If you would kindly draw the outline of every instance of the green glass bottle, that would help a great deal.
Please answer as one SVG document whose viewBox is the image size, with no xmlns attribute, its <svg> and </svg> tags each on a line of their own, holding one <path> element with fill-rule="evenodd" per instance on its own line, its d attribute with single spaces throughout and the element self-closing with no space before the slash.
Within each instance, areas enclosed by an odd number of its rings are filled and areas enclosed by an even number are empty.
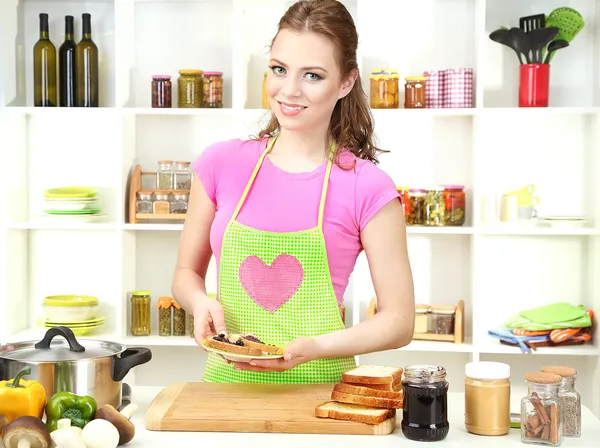
<svg viewBox="0 0 600 448">
<path fill-rule="evenodd" d="M 76 44 L 74 40 L 73 25 L 73 16 L 67 15 L 65 18 L 65 40 L 59 49 L 59 105 L 62 107 L 76 107 L 75 96 L 75 56 Z"/>
<path fill-rule="evenodd" d="M 34 89 L 34 106 L 39 107 L 57 107 L 57 83 L 56 50 L 49 37 L 49 29 L 48 14 L 40 12 L 39 17 L 40 36 L 33 49 Z"/>
<path fill-rule="evenodd" d="M 77 44 L 75 57 L 76 67 L 76 93 L 77 105 L 80 107 L 99 107 L 99 101 L 98 49 L 92 38 L 91 25 L 91 16 L 88 12 L 81 15 L 83 20 L 82 31 L 82 40 Z"/>
</svg>

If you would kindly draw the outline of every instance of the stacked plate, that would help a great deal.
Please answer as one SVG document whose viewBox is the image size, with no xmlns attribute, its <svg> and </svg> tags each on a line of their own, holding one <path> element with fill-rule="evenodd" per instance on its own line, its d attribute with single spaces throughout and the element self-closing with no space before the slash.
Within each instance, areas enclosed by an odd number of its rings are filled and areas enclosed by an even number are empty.
<svg viewBox="0 0 600 448">
<path fill-rule="evenodd" d="M 70 328 L 76 336 L 84 335 L 104 326 L 106 318 L 100 315 L 99 310 L 99 302 L 98 298 L 92 296 L 72 295 L 45 296 L 43 306 L 45 317 L 43 324 L 44 328 L 50 328 L 60 326 L 65 326 Z"/>
<path fill-rule="evenodd" d="M 96 215 L 101 211 L 96 197 L 97 189 L 92 187 L 62 187 L 50 189 L 44 191 L 44 213 L 48 215 L 58 215 L 62 216 L 69 215 L 79 216 Z"/>
</svg>

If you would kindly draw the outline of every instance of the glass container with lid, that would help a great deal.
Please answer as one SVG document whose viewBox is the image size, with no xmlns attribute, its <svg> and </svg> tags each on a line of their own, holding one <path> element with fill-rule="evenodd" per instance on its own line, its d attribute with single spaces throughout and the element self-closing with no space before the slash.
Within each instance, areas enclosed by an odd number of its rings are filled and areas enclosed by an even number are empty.
<svg viewBox="0 0 600 448">
<path fill-rule="evenodd" d="M 423 225 L 425 221 L 425 199 L 426 193 L 424 189 L 410 189 L 408 195 L 410 203 L 410 210 L 408 215 L 406 218 L 406 223 L 409 225 Z"/>
<path fill-rule="evenodd" d="M 562 441 L 563 425 L 563 419 L 561 407 L 561 400 L 557 394 L 562 380 L 561 376 L 553 373 L 545 372 L 531 372 L 525 374 L 528 392 L 521 400 L 521 442 L 528 444 L 537 444 L 553 446 L 560 446 Z"/>
<path fill-rule="evenodd" d="M 152 108 L 171 108 L 172 104 L 172 89 L 171 76 L 167 75 L 152 75 L 151 92 L 152 96 L 151 101 Z"/>
<path fill-rule="evenodd" d="M 432 186 L 427 188 L 425 198 L 425 226 L 445 226 L 445 212 L 444 191 L 444 187 L 440 186 Z"/>
<path fill-rule="evenodd" d="M 134 336 L 143 336 L 150 335 L 151 331 L 150 306 L 151 304 L 151 292 L 144 290 L 136 290 L 131 292 L 130 303 L 131 301 L 131 310 L 130 308 L 131 318 L 130 333 Z"/>
<path fill-rule="evenodd" d="M 428 325 L 429 321 L 428 316 L 429 310 L 429 306 L 425 305 L 415 305 L 415 316 L 414 333 L 422 334 L 428 332 Z"/>
<path fill-rule="evenodd" d="M 405 100 L 404 107 L 408 109 L 415 108 L 426 108 L 426 98 L 425 94 L 426 90 L 425 88 L 426 84 L 426 77 L 422 76 L 416 76 L 412 77 L 405 77 Z"/>
<path fill-rule="evenodd" d="M 444 190 L 443 195 L 445 207 L 445 225 L 450 226 L 461 226 L 465 223 L 466 207 L 465 209 L 466 197 L 464 190 L 464 186 L 460 185 L 444 185 Z"/>
<path fill-rule="evenodd" d="M 223 108 L 223 73 L 216 71 L 205 71 L 203 78 L 203 107 L 208 108 Z"/>
<path fill-rule="evenodd" d="M 160 296 L 157 301 L 158 313 L 158 321 L 159 319 L 158 332 L 159 336 L 168 336 L 172 335 L 172 317 L 173 299 L 168 296 Z"/>
<path fill-rule="evenodd" d="M 178 108 L 201 108 L 203 103 L 203 70 L 179 70 L 178 87 Z"/>
<path fill-rule="evenodd" d="M 563 417 L 563 436 L 568 437 L 581 437 L 581 396 L 575 387 L 575 383 L 577 375 L 576 369 L 565 366 L 548 366 L 541 369 L 542 372 L 553 373 L 561 376 L 562 380 L 559 387 L 558 395 L 561 400 Z"/>
<path fill-rule="evenodd" d="M 190 162 L 184 161 L 175 162 L 173 172 L 174 170 L 174 190 L 182 190 L 189 191 L 191 188 L 191 177 Z"/>
<path fill-rule="evenodd" d="M 431 318 L 432 330 L 434 334 L 446 335 L 450 335 L 454 333 L 455 321 L 455 309 L 431 309 Z"/>
<path fill-rule="evenodd" d="M 160 190 L 170 190 L 174 189 L 174 180 L 173 165 L 173 161 L 169 160 L 162 160 L 158 162 L 158 166 L 156 180 L 156 188 Z"/>
<path fill-rule="evenodd" d="M 146 192 L 137 192 L 136 211 L 138 213 L 153 213 L 152 193 Z"/>
<path fill-rule="evenodd" d="M 374 109 L 387 108 L 399 108 L 399 75 L 397 69 L 374 69 L 369 76 L 370 82 L 370 107 Z"/>
</svg>

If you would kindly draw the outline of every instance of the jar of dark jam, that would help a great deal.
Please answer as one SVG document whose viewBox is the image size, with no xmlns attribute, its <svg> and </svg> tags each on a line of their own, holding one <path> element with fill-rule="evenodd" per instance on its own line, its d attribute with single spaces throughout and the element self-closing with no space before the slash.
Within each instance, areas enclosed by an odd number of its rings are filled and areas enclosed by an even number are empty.
<svg viewBox="0 0 600 448">
<path fill-rule="evenodd" d="M 401 426 L 403 434 L 410 440 L 419 441 L 440 441 L 446 438 L 449 431 L 449 424 L 447 416 L 447 401 L 448 383 L 445 378 L 446 370 L 442 366 L 419 365 L 405 367 L 402 383 L 404 395 L 403 402 L 403 418 Z"/>
</svg>

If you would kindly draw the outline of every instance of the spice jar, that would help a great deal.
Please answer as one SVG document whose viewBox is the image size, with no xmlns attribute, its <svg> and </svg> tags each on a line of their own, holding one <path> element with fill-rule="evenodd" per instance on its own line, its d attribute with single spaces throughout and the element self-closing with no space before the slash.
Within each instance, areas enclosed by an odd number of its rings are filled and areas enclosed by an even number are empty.
<svg viewBox="0 0 600 448">
<path fill-rule="evenodd" d="M 411 207 L 410 204 L 409 191 L 409 187 L 400 186 L 396 188 L 398 193 L 399 193 L 405 219 L 405 221 L 408 221 L 408 217 L 410 214 Z"/>
<path fill-rule="evenodd" d="M 393 69 L 377 69 L 372 71 L 369 78 L 370 80 L 370 107 L 374 109 L 387 108 L 399 108 L 399 76 L 397 70 Z"/>
<path fill-rule="evenodd" d="M 407 225 L 423 225 L 425 221 L 425 196 L 426 194 L 424 189 L 410 189 L 408 194 L 410 205 L 410 210 L 406 220 Z"/>
<path fill-rule="evenodd" d="M 178 303 L 173 300 L 173 336 L 186 336 L 186 312 Z"/>
<path fill-rule="evenodd" d="M 561 402 L 563 421 L 563 430 L 562 435 L 565 437 L 581 437 L 581 398 L 580 394 L 575 388 L 575 382 L 577 374 L 576 369 L 570 367 L 554 366 L 550 366 L 541 368 L 541 372 L 553 373 L 561 376 L 562 379 L 559 387 L 558 394 Z"/>
<path fill-rule="evenodd" d="M 417 76 L 413 77 L 405 77 L 405 100 L 404 107 L 408 109 L 415 108 L 426 108 L 426 98 L 425 94 L 426 88 L 426 77 L 422 76 Z"/>
<path fill-rule="evenodd" d="M 445 226 L 445 207 L 443 191 L 444 193 L 444 187 L 440 186 L 433 186 L 435 187 L 430 187 L 426 190 L 425 203 L 425 216 L 424 220 L 426 226 Z"/>
<path fill-rule="evenodd" d="M 159 336 L 168 336 L 172 335 L 172 305 L 173 299 L 168 296 L 162 296 L 158 298 L 157 304 L 159 315 L 159 331 L 158 329 Z"/>
<path fill-rule="evenodd" d="M 191 179 L 190 162 L 183 161 L 185 162 L 175 162 L 174 169 L 174 190 L 182 190 L 189 191 L 191 188 Z"/>
<path fill-rule="evenodd" d="M 269 109 L 269 104 L 267 92 L 266 87 L 266 82 L 268 73 L 264 71 L 264 75 L 262 83 L 262 108 L 265 109 Z"/>
<path fill-rule="evenodd" d="M 157 189 L 162 190 L 170 190 L 174 189 L 174 175 L 172 167 L 173 161 L 168 160 L 158 161 L 158 167 L 156 179 L 156 185 Z"/>
<path fill-rule="evenodd" d="M 447 401 L 448 383 L 446 379 L 446 369 L 440 366 L 418 365 L 405 367 L 402 383 L 404 395 L 403 400 L 403 417 L 401 426 L 404 436 L 411 440 L 418 441 L 440 441 L 446 438 L 449 431 L 449 425 L 447 415 Z"/>
<path fill-rule="evenodd" d="M 131 301 L 131 318 L 130 333 L 134 336 L 141 336 L 150 335 L 151 331 L 150 313 L 151 297 L 151 292 L 142 290 L 131 291 L 130 303 Z"/>
<path fill-rule="evenodd" d="M 188 319 L 189 336 L 193 338 L 195 337 L 194 332 L 194 317 L 192 313 L 191 312 L 188 316 L 189 320 Z"/>
<path fill-rule="evenodd" d="M 443 194 L 445 210 L 445 225 L 450 226 L 460 226 L 464 225 L 465 221 L 466 210 L 465 206 L 466 198 L 463 185 L 444 185 L 444 190 Z"/>
<path fill-rule="evenodd" d="M 171 77 L 167 75 L 153 75 L 152 78 L 151 88 L 152 98 L 152 108 L 172 108 L 172 88 Z"/>
<path fill-rule="evenodd" d="M 523 443 L 556 446 L 561 445 L 563 427 L 560 398 L 558 396 L 558 390 L 562 379 L 560 375 L 544 372 L 530 372 L 525 375 L 528 391 L 527 395 L 521 399 L 521 439 Z"/>
<path fill-rule="evenodd" d="M 432 330 L 434 334 L 449 335 L 454 334 L 454 327 L 455 309 L 433 309 L 431 312 Z"/>
<path fill-rule="evenodd" d="M 153 204 L 153 210 L 154 214 L 170 214 L 170 207 L 169 194 L 165 193 L 155 193 L 155 198 Z"/>
<path fill-rule="evenodd" d="M 428 332 L 428 324 L 429 318 L 428 320 L 429 307 L 425 305 L 415 305 L 415 316 L 414 333 L 424 334 Z"/>
<path fill-rule="evenodd" d="M 223 83 L 222 72 L 210 71 L 212 72 L 204 72 L 203 81 L 203 107 L 208 108 L 223 108 Z"/>
<path fill-rule="evenodd" d="M 468 432 L 479 435 L 490 436 L 506 435 L 510 429 L 510 366 L 506 364 L 497 362 L 470 362 L 465 365 L 465 426 Z"/>
<path fill-rule="evenodd" d="M 177 214 L 186 214 L 188 207 L 188 194 L 177 194 L 177 193 L 173 195 L 173 199 L 170 204 L 171 210 L 170 208 L 170 213 Z"/>
<path fill-rule="evenodd" d="M 203 101 L 203 82 L 202 78 L 203 72 L 202 70 L 179 70 L 178 87 L 178 108 L 198 108 L 202 107 Z"/>
<path fill-rule="evenodd" d="M 143 192 L 137 192 L 136 211 L 138 213 L 149 213 L 149 214 L 153 213 L 153 209 L 152 194 Z"/>
</svg>

